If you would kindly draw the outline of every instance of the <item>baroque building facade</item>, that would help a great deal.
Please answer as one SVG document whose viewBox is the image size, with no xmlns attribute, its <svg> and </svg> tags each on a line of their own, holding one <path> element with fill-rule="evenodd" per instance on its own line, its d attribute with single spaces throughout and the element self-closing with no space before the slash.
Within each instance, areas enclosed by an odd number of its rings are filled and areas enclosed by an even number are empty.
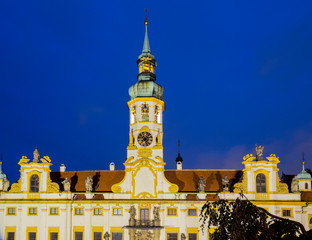
<svg viewBox="0 0 312 240">
<path fill-rule="evenodd" d="M 273 214 L 300 222 L 308 229 L 312 226 L 312 208 L 311 175 L 304 169 L 296 176 L 284 175 L 283 179 L 279 179 L 278 157 L 273 154 L 263 158 L 263 147 L 256 146 L 256 155 L 250 154 L 243 157 L 244 168 L 240 170 L 184 170 L 182 166 L 183 160 L 179 153 L 176 160 L 177 170 L 166 170 L 163 155 L 163 113 L 165 106 L 163 99 L 163 88 L 156 83 L 155 69 L 157 65 L 155 58 L 151 53 L 147 31 L 148 22 L 146 18 L 143 50 L 137 61 L 139 72 L 136 83 L 129 89 L 130 100 L 128 104 L 130 118 L 129 141 L 124 170 L 115 170 L 114 164 L 110 163 L 110 171 L 66 171 L 66 167 L 62 164 L 59 172 L 51 172 L 52 161 L 47 155 L 41 158 L 36 148 L 33 159 L 23 156 L 18 163 L 20 167 L 20 178 L 17 182 L 10 184 L 0 165 L 0 239 L 11 240 L 19 239 L 34 240 L 40 239 L 55 240 L 155 240 L 165 239 L 170 240 L 196 240 L 211 239 L 212 229 L 200 230 L 200 209 L 206 201 L 213 201 L 219 198 L 236 199 L 242 191 L 253 203 L 266 209 Z"/>
</svg>

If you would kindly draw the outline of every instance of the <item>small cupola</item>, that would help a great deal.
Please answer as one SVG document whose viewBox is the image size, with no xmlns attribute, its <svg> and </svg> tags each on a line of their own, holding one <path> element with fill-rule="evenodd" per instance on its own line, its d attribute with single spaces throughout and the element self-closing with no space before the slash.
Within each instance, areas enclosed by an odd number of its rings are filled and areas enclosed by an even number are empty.
<svg viewBox="0 0 312 240">
<path fill-rule="evenodd" d="M 311 180 L 312 182 L 311 174 L 306 171 L 305 168 L 305 164 L 304 155 L 303 153 L 302 166 L 302 170 L 298 175 L 297 173 L 297 178 L 299 182 L 299 190 L 302 191 L 311 191 Z"/>
<path fill-rule="evenodd" d="M 176 159 L 176 164 L 177 170 L 182 170 L 182 166 L 183 158 L 181 157 L 180 150 L 180 140 L 178 140 L 178 155 Z"/>
</svg>

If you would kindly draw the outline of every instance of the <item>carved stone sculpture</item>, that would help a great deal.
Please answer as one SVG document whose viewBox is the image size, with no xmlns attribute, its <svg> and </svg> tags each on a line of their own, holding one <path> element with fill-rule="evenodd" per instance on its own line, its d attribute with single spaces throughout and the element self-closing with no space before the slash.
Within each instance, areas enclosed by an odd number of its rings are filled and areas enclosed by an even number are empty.
<svg viewBox="0 0 312 240">
<path fill-rule="evenodd" d="M 138 230 L 135 235 L 136 235 L 137 239 L 147 240 L 152 239 L 153 239 L 153 233 L 151 231 L 147 230 Z"/>
<path fill-rule="evenodd" d="M 198 183 L 198 192 L 201 192 L 199 193 L 204 192 L 205 192 L 206 183 L 205 179 L 201 176 Z"/>
<path fill-rule="evenodd" d="M 50 163 L 51 162 L 51 158 L 50 160 L 49 156 L 44 156 L 44 157 L 40 159 L 43 163 Z"/>
<path fill-rule="evenodd" d="M 92 180 L 91 176 L 88 176 L 85 181 L 86 192 L 92 192 L 93 178 Z"/>
<path fill-rule="evenodd" d="M 3 188 L 2 188 L 4 192 L 8 192 L 8 191 L 10 184 L 9 180 L 5 177 L 3 179 Z"/>
<path fill-rule="evenodd" d="M 299 192 L 299 181 L 296 175 L 292 180 L 291 185 L 291 192 Z"/>
<path fill-rule="evenodd" d="M 70 190 L 71 185 L 70 182 L 67 177 L 66 177 L 64 181 L 62 181 L 62 182 L 64 189 L 65 192 L 69 192 Z"/>
<path fill-rule="evenodd" d="M 107 232 L 105 232 L 104 236 L 104 240 L 109 240 L 110 236 L 111 235 Z"/>
<path fill-rule="evenodd" d="M 183 233 L 181 233 L 181 240 L 186 240 L 186 235 Z"/>
<path fill-rule="evenodd" d="M 229 181 L 226 175 L 223 179 L 222 177 L 223 191 L 225 192 L 229 191 Z"/>
<path fill-rule="evenodd" d="M 155 206 L 153 211 L 154 219 L 155 220 L 159 220 L 160 218 L 159 213 L 160 207 L 156 206 Z"/>
<path fill-rule="evenodd" d="M 38 163 L 39 163 L 39 161 L 40 155 L 37 148 L 36 148 L 33 153 L 34 159 L 33 157 L 33 162 Z"/>
<path fill-rule="evenodd" d="M 260 145 L 258 147 L 256 144 L 256 150 L 255 148 L 257 155 L 256 156 L 256 160 L 263 160 L 262 154 L 263 156 L 263 151 L 264 147 Z"/>
<path fill-rule="evenodd" d="M 136 215 L 136 208 L 132 205 L 130 208 L 129 212 L 130 214 L 129 224 L 130 226 L 134 226 L 136 221 L 135 219 Z"/>
</svg>

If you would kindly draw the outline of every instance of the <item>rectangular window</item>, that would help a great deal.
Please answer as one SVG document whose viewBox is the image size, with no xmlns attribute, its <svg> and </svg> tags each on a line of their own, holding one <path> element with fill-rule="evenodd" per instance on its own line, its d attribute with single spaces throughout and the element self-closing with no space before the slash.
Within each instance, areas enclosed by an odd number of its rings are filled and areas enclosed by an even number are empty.
<svg viewBox="0 0 312 240">
<path fill-rule="evenodd" d="M 8 208 L 7 211 L 7 215 L 15 215 L 16 213 L 16 208 Z"/>
<path fill-rule="evenodd" d="M 112 235 L 112 240 L 122 240 L 122 232 L 113 232 Z"/>
<path fill-rule="evenodd" d="M 197 234 L 195 233 L 189 233 L 188 235 L 188 239 L 191 240 L 197 240 Z"/>
<path fill-rule="evenodd" d="M 188 216 L 197 216 L 197 209 L 188 209 Z"/>
<path fill-rule="evenodd" d="M 102 240 L 102 232 L 94 232 L 94 240 Z"/>
<path fill-rule="evenodd" d="M 8 232 L 7 235 L 7 240 L 15 240 L 15 232 Z"/>
<path fill-rule="evenodd" d="M 284 210 L 286 209 L 282 210 L 282 216 L 285 217 L 291 217 L 291 210 Z"/>
<path fill-rule="evenodd" d="M 175 208 L 168 208 L 167 211 L 167 215 L 170 216 L 176 216 L 177 214 L 177 209 Z"/>
<path fill-rule="evenodd" d="M 94 208 L 94 215 L 102 215 L 102 208 Z"/>
<path fill-rule="evenodd" d="M 58 208 L 50 208 L 50 215 L 58 215 Z"/>
<path fill-rule="evenodd" d="M 167 240 L 178 240 L 178 234 L 176 233 L 167 233 Z"/>
<path fill-rule="evenodd" d="M 36 240 L 36 232 L 29 232 L 28 235 L 28 240 Z"/>
<path fill-rule="evenodd" d="M 121 215 L 121 208 L 114 208 L 113 211 L 113 215 Z"/>
<path fill-rule="evenodd" d="M 37 215 L 37 208 L 29 208 L 28 210 L 28 214 L 31 215 Z"/>
<path fill-rule="evenodd" d="M 83 208 L 75 208 L 75 215 L 83 215 Z"/>
<path fill-rule="evenodd" d="M 51 232 L 50 235 L 50 240 L 58 240 L 58 233 L 56 232 Z"/>
<path fill-rule="evenodd" d="M 83 232 L 75 232 L 75 240 L 83 240 Z"/>
<path fill-rule="evenodd" d="M 140 209 L 140 220 L 142 225 L 147 225 L 149 220 L 149 209 L 147 208 L 144 208 Z"/>
</svg>

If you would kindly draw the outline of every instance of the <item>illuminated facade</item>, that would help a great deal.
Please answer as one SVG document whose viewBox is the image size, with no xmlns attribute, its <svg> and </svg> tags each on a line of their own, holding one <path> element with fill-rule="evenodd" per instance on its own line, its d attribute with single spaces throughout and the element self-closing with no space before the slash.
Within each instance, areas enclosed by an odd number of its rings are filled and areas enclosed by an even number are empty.
<svg viewBox="0 0 312 240">
<path fill-rule="evenodd" d="M 165 163 L 163 159 L 163 122 L 162 114 L 165 109 L 163 98 L 163 88 L 156 83 L 155 69 L 157 65 L 154 57 L 151 53 L 147 32 L 148 21 L 145 20 L 146 31 L 142 53 L 137 61 L 139 71 L 138 82 L 129 88 L 130 100 L 128 104 L 130 115 L 129 144 L 127 148 L 127 159 L 124 164 L 126 170 L 116 170 L 113 162 L 108 171 L 81 171 L 67 172 L 65 165 L 60 165 L 60 172 L 51 172 L 50 167 L 52 163 L 48 156 L 41 158 L 36 148 L 33 161 L 24 156 L 20 160 L 20 180 L 10 185 L 0 166 L 0 239 L 10 240 L 21 239 L 34 240 L 39 239 L 60 240 L 122 240 L 164 239 L 171 240 L 197 240 L 208 239 L 213 229 L 201 231 L 199 219 L 200 209 L 207 200 L 214 201 L 218 198 L 236 199 L 241 191 L 252 201 L 275 215 L 292 219 L 302 223 L 308 229 L 312 224 L 312 208 L 311 175 L 304 170 L 294 178 L 291 177 L 292 183 L 288 185 L 280 180 L 277 165 L 280 159 L 273 154 L 265 158 L 262 157 L 263 148 L 257 146 L 257 155 L 248 154 L 243 158 L 244 170 L 184 170 L 182 166 L 183 159 L 178 154 L 176 170 L 165 170 Z"/>
</svg>

